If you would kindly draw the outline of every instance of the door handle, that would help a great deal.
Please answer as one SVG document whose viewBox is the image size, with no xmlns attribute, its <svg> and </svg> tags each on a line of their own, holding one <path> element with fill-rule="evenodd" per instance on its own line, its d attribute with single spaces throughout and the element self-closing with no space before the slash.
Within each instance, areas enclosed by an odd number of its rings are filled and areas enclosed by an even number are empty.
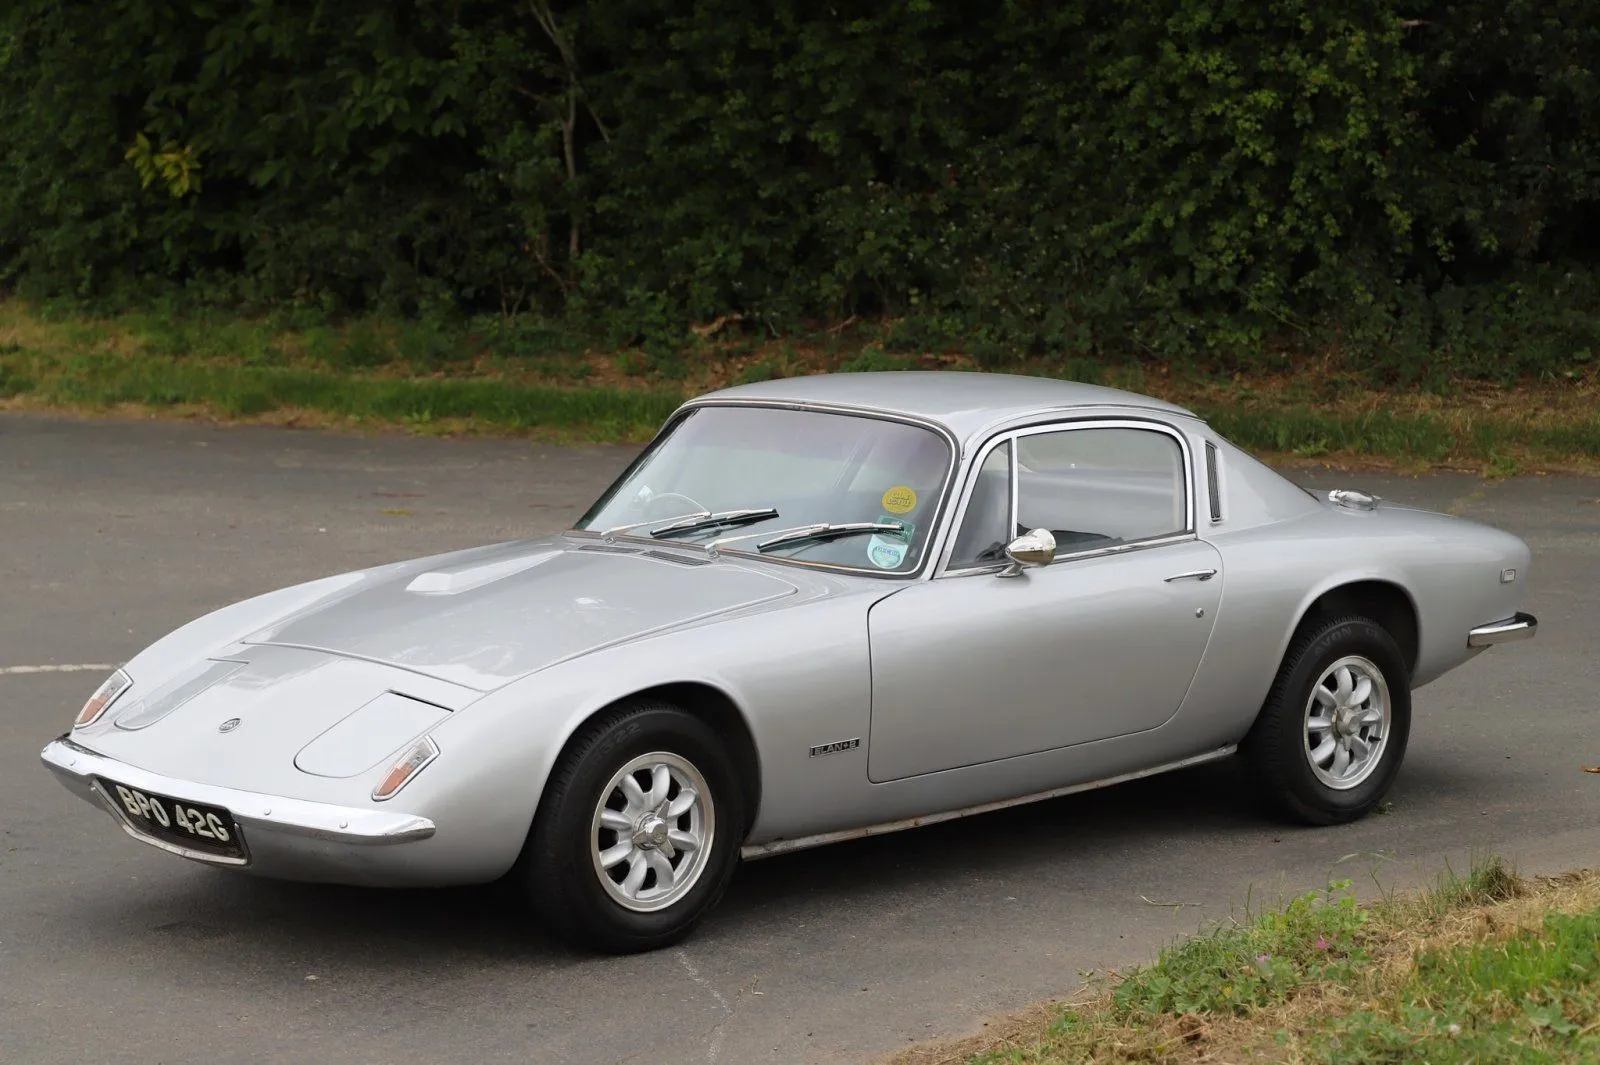
<svg viewBox="0 0 1600 1065">
<path fill-rule="evenodd" d="M 1167 577 L 1163 581 L 1170 583 L 1185 580 L 1209 581 L 1218 573 L 1215 569 L 1201 569 L 1182 573 Z"/>
</svg>

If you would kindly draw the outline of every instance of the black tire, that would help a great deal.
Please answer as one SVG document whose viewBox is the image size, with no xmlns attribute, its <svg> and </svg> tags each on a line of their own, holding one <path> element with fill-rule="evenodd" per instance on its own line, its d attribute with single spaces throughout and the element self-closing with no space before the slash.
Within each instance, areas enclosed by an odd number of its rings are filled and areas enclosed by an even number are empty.
<svg viewBox="0 0 1600 1065">
<path fill-rule="evenodd" d="M 1403 761 L 1411 720 L 1410 678 L 1405 659 L 1396 642 L 1383 627 L 1365 616 L 1343 616 L 1317 625 L 1291 644 L 1259 716 L 1240 749 L 1249 773 L 1262 799 L 1280 816 L 1310 825 L 1331 825 L 1357 820 L 1375 809 L 1390 789 Z M 1307 747 L 1307 708 L 1314 695 L 1313 689 L 1328 668 L 1348 656 L 1357 656 L 1376 666 L 1387 689 L 1390 716 L 1386 742 L 1371 773 L 1353 787 L 1337 788 L 1319 779 Z"/>
<path fill-rule="evenodd" d="M 528 839 L 511 878 L 551 934 L 571 946 L 615 954 L 642 952 L 667 947 L 686 938 L 720 899 L 735 869 L 745 827 L 744 798 L 735 768 L 719 738 L 706 723 L 669 703 L 641 700 L 606 713 L 576 734 L 553 768 Z M 709 856 L 687 893 L 662 909 L 641 913 L 624 905 L 602 885 L 591 847 L 592 820 L 613 777 L 633 759 L 661 751 L 688 761 L 704 780 L 714 822 Z M 600 838 L 620 841 L 620 835 Z"/>
</svg>

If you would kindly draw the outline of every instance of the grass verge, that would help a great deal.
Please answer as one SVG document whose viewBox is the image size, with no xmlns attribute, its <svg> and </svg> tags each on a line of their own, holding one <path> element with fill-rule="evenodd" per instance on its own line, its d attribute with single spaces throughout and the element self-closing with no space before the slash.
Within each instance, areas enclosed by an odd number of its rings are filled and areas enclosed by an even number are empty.
<svg viewBox="0 0 1600 1065">
<path fill-rule="evenodd" d="M 46 315 L 14 298 L 0 303 L 0 408 L 104 412 L 118 410 L 261 423 L 395 427 L 416 432 L 530 434 L 568 440 L 637 441 L 648 438 L 677 403 L 691 395 L 728 384 L 832 370 L 974 367 L 970 359 L 948 353 L 917 358 L 885 353 L 869 343 L 828 336 L 813 343 L 704 344 L 701 350 L 668 362 L 634 351 L 598 354 L 536 326 L 447 332 L 429 324 L 359 321 L 339 326 L 211 317 Z M 1536 471 L 1600 471 L 1600 384 L 1590 379 L 1503 389 L 1460 383 L 1443 392 L 1377 392 L 1331 364 L 1305 364 L 1290 372 L 1226 378 L 1154 363 L 1107 364 L 1082 359 L 1018 364 L 1014 370 L 1133 389 L 1186 405 L 1236 442 L 1270 460 L 1470 469 L 1493 476 Z"/>
<path fill-rule="evenodd" d="M 649 388 L 569 386 L 503 379 L 495 376 L 381 376 L 310 368 L 266 367 L 158 357 L 128 358 L 99 354 L 55 356 L 22 353 L 0 356 L 0 402 L 16 408 L 57 409 L 96 412 L 112 409 L 206 415 L 228 421 L 309 424 L 389 425 L 434 432 L 532 432 L 583 440 L 637 440 L 647 438 L 684 398 L 680 392 Z"/>
<path fill-rule="evenodd" d="M 1533 880 L 1520 879 L 1499 859 L 1479 863 L 1464 877 L 1446 874 L 1432 890 L 1358 905 L 1345 881 L 1177 943 L 1149 965 L 1095 984 L 1076 1000 L 990 1024 L 997 1034 L 959 1042 L 909 1048 L 890 1059 L 893 1065 L 1032 1065 L 1235 1062 L 1359 1065 L 1386 1063 L 1571 1063 L 1600 1061 L 1600 871 Z"/>
</svg>

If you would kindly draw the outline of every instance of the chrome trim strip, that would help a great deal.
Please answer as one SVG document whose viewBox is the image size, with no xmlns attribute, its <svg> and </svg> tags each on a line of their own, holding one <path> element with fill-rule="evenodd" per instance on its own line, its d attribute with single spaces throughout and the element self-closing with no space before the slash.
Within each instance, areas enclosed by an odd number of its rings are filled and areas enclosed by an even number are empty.
<svg viewBox="0 0 1600 1065">
<path fill-rule="evenodd" d="M 245 830 L 247 841 L 251 831 L 276 832 L 357 845 L 388 845 L 424 840 L 435 835 L 436 825 L 428 818 L 367 808 L 343 806 L 196 783 L 154 773 L 97 753 L 63 735 L 45 746 L 41 752 L 41 762 L 59 777 L 89 788 L 94 777 L 104 777 L 136 788 L 227 809 Z M 217 864 L 236 864 L 224 859 L 176 848 L 176 853 Z M 142 833 L 133 833 L 142 842 L 160 844 Z"/>
<path fill-rule="evenodd" d="M 994 419 L 968 434 L 968 439 L 984 439 L 997 432 L 1005 432 L 1038 424 L 1041 419 L 1057 422 L 1087 419 L 1114 418 L 1129 418 L 1139 420 L 1154 420 L 1169 424 L 1180 418 L 1195 423 L 1195 427 L 1205 427 L 1205 421 L 1192 411 L 1180 408 L 1176 410 L 1145 403 L 1105 401 L 1066 406 L 1052 405 L 1021 413 L 1014 412 Z"/>
<path fill-rule="evenodd" d="M 1197 541 L 1199 537 L 1194 532 L 1184 532 L 1176 535 L 1128 542 L 1067 554 L 1060 554 L 1047 566 L 1037 568 L 1050 568 L 1071 562 L 1127 553 L 1135 551 Z M 957 578 L 994 573 L 1009 566 L 1010 562 L 988 562 L 959 568 L 948 568 L 935 575 L 938 579 Z"/>
<path fill-rule="evenodd" d="M 1237 746 L 1231 744 L 1212 751 L 1156 766 L 1102 779 L 959 809 L 862 827 L 744 846 L 741 851 L 742 860 L 753 860 L 843 841 L 881 835 L 1097 789 L 1180 769 L 1208 763 L 1232 756 Z"/>
<path fill-rule="evenodd" d="M 1204 443 L 1209 507 L 1210 511 L 1210 524 L 1214 526 L 1223 522 L 1222 495 L 1220 480 L 1220 450 L 1214 441 L 1207 439 Z"/>
<path fill-rule="evenodd" d="M 1176 441 L 1182 459 L 1186 528 L 1172 534 L 1057 555 L 1050 566 L 1073 560 L 1198 539 L 1194 454 L 1187 437 L 1173 425 L 1160 419 L 1095 415 L 1004 430 L 984 442 L 967 464 L 965 481 L 951 499 L 951 517 L 943 530 L 937 565 L 932 575 L 935 579 L 993 572 L 1006 566 L 1005 562 L 952 566 L 950 559 L 978 475 L 991 452 L 1010 442 L 1011 520 L 1016 527 L 1019 504 L 1019 456 L 1016 441 L 1023 436 L 1088 429 L 1131 428 L 1164 433 Z"/>
<path fill-rule="evenodd" d="M 1538 623 L 1533 615 L 1523 612 L 1519 612 L 1509 618 L 1474 628 L 1468 634 L 1468 647 L 1484 647 L 1531 638 L 1536 634 Z"/>
</svg>

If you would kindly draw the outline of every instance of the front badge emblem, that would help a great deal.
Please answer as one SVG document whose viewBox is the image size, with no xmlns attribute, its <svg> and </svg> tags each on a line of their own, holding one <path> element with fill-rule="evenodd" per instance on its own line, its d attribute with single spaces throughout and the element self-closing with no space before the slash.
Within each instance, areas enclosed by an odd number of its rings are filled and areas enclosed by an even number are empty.
<svg viewBox="0 0 1600 1065">
<path fill-rule="evenodd" d="M 223 721 L 218 727 L 218 731 L 222 733 L 227 733 L 232 731 L 238 727 L 241 722 L 239 718 L 235 717 Z"/>
</svg>

